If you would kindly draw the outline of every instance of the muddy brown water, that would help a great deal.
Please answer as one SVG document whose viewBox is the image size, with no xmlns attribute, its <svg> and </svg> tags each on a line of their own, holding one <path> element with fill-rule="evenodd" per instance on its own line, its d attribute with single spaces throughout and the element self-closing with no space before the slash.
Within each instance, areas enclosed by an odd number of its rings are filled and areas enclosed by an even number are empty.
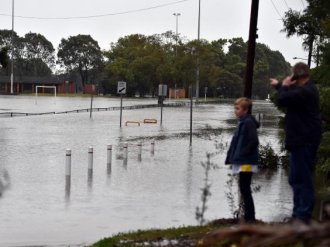
<svg viewBox="0 0 330 247">
<path fill-rule="evenodd" d="M 17 246 L 46 245 L 50 246 L 85 245 L 119 232 L 141 229 L 160 228 L 197 224 L 195 217 L 196 207 L 201 205 L 201 189 L 203 185 L 204 171 L 200 163 L 206 160 L 206 153 L 221 151 L 211 159 L 220 167 L 210 173 L 211 192 L 205 217 L 208 220 L 231 217 L 232 211 L 227 195 L 231 192 L 236 206 L 238 191 L 236 183 L 230 188 L 227 184 L 231 171 L 224 163 L 225 150 L 236 124 L 232 104 L 202 105 L 193 108 L 193 146 L 189 147 L 189 107 L 164 108 L 163 117 L 163 125 L 153 124 L 130 125 L 119 128 L 119 111 L 93 113 L 93 118 L 89 119 L 89 113 L 4 118 L 0 118 L 0 176 L 2 195 L 0 199 L 0 246 Z M 254 177 L 254 186 L 261 185 L 261 191 L 255 194 L 256 214 L 257 218 L 266 221 L 280 220 L 291 213 L 291 191 L 287 183 L 287 174 L 281 169 L 270 176 L 261 173 Z M 90 103 L 89 98 L 81 98 L 57 97 L 56 104 L 53 97 L 39 97 L 36 105 L 34 97 L 14 96 L 2 96 L 0 100 L 1 111 L 25 111 L 30 112 L 61 111 L 88 108 Z M 277 123 L 280 114 L 270 102 L 256 101 L 253 112 L 262 114 L 262 125 L 259 131 L 259 137 L 262 144 L 270 143 L 275 150 L 280 151 Z M 155 108 L 123 111 L 123 124 L 127 121 L 142 121 L 146 118 L 160 119 L 160 108 Z M 65 190 L 65 152 L 68 147 L 72 150 L 72 172 L 70 193 Z M 94 107 L 120 106 L 119 99 L 94 98 Z M 92 180 L 88 181 L 88 149 L 91 145 L 94 149 L 94 168 Z M 158 101 L 154 99 L 139 100 L 124 100 L 124 105 L 145 104 L 154 104 Z M 111 170 L 107 168 L 106 145 L 113 144 L 113 153 Z M 128 162 L 123 161 L 122 142 L 128 142 Z M 136 144 L 142 142 L 142 160 L 138 161 L 138 148 Z M 155 153 L 151 153 L 151 140 L 155 140 Z M 223 144 L 224 150 L 218 150 L 215 146 L 216 142 Z"/>
</svg>

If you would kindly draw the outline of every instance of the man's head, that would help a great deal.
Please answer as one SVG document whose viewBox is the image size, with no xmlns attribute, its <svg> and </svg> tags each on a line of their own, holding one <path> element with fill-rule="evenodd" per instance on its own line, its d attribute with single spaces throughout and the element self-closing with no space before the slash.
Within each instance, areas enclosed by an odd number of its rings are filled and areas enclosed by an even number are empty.
<svg viewBox="0 0 330 247">
<path fill-rule="evenodd" d="M 293 76 L 292 80 L 304 80 L 308 78 L 309 78 L 309 73 L 310 69 L 309 69 L 308 65 L 302 62 L 298 62 L 300 63 L 295 64 L 292 69 Z"/>
<path fill-rule="evenodd" d="M 244 97 L 241 97 L 236 100 L 234 104 L 235 108 L 235 114 L 237 118 L 243 117 L 244 116 L 248 114 L 250 108 L 251 110 L 252 106 L 252 100 L 248 98 Z"/>
</svg>

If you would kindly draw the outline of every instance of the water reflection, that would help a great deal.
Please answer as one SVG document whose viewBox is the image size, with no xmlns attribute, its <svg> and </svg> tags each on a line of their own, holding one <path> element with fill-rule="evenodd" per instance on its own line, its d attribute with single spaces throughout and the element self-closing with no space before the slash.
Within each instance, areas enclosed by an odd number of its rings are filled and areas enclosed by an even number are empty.
<svg viewBox="0 0 330 247">
<path fill-rule="evenodd" d="M 93 185 L 93 169 L 88 169 L 88 177 L 87 181 L 88 185 L 88 188 L 91 189 Z"/>
<path fill-rule="evenodd" d="M 155 152 L 155 142 L 156 141 L 152 140 L 151 145 L 151 156 L 154 156 Z"/>
<path fill-rule="evenodd" d="M 269 180 L 273 179 L 274 175 L 278 172 L 278 169 L 271 169 L 263 168 L 265 169 L 260 169 L 258 173 L 255 176 L 256 178 L 261 177 L 267 180 Z"/>
<path fill-rule="evenodd" d="M 112 169 L 112 167 L 111 163 L 107 163 L 107 174 L 108 178 L 110 178 Z"/>
<path fill-rule="evenodd" d="M 185 185 L 186 191 L 186 202 L 190 205 L 191 194 L 192 190 L 192 185 L 193 181 L 192 177 L 193 171 L 193 150 L 192 146 L 189 146 L 187 160 L 186 180 L 186 187 Z"/>
<path fill-rule="evenodd" d="M 126 171 L 127 169 L 128 159 L 126 158 L 124 158 L 123 161 L 123 166 L 125 169 Z"/>
<path fill-rule="evenodd" d="M 67 175 L 66 174 L 65 181 L 65 199 L 67 203 L 70 201 L 71 191 L 71 176 Z"/>
</svg>

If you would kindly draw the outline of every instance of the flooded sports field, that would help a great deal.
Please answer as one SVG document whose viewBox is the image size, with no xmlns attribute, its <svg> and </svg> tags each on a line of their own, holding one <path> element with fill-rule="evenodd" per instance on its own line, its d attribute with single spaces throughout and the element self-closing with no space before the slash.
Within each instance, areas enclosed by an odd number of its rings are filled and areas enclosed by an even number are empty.
<svg viewBox="0 0 330 247">
<path fill-rule="evenodd" d="M 218 169 L 210 171 L 211 195 L 207 204 L 208 208 L 205 214 L 207 220 L 232 217 L 232 210 L 228 196 L 230 192 L 237 200 L 238 190 L 234 180 L 232 187 L 228 186 L 231 170 L 224 163 L 226 148 L 236 124 L 232 104 L 222 103 L 193 106 L 193 131 L 192 146 L 189 145 L 190 107 L 163 107 L 163 124 L 159 125 L 160 115 L 160 108 L 149 108 L 123 111 L 123 126 L 119 128 L 119 111 L 106 111 L 94 112 L 91 119 L 89 112 L 78 113 L 12 117 L 0 116 L 0 188 L 2 192 L 0 199 L 0 246 L 32 246 L 36 245 L 57 246 L 79 246 L 92 243 L 102 238 L 120 232 L 140 229 L 161 228 L 197 224 L 195 217 L 196 207 L 201 205 L 201 189 L 204 183 L 204 172 L 201 162 L 206 162 L 206 153 L 216 153 L 210 160 L 218 165 Z M 257 218 L 266 221 L 280 220 L 291 213 L 291 191 L 287 182 L 287 175 L 282 169 L 271 175 L 259 174 L 254 177 L 254 185 L 262 188 L 254 195 Z M 56 112 L 80 109 L 90 107 L 90 99 L 86 97 L 55 97 L 37 97 L 19 96 L 1 96 L 0 101 L 0 112 Z M 271 103 L 264 101 L 255 101 L 254 113 L 261 113 L 261 127 L 259 131 L 260 142 L 264 145 L 268 143 L 276 150 L 280 151 L 279 134 L 277 124 L 280 114 Z M 71 185 L 70 192 L 66 188 L 65 167 L 66 163 L 66 149 L 72 149 Z M 93 99 L 93 107 L 111 107 L 120 105 L 120 99 L 98 98 Z M 157 99 L 124 100 L 123 106 L 143 104 L 157 104 Z M 93 147 L 93 177 L 88 176 L 88 147 Z M 113 147 L 111 168 L 107 164 L 107 144 Z M 124 161 L 123 144 L 128 143 L 128 158 Z M 143 119 L 158 119 L 158 124 L 144 124 Z M 138 142 L 142 142 L 142 156 L 138 158 Z M 126 121 L 140 122 L 140 126 L 133 124 L 124 125 Z M 154 153 L 151 145 L 154 140 Z"/>
</svg>

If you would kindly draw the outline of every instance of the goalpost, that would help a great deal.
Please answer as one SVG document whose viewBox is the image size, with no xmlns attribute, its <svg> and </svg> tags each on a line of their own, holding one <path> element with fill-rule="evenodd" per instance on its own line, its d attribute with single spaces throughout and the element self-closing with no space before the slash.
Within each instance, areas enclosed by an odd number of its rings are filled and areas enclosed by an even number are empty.
<svg viewBox="0 0 330 247">
<path fill-rule="evenodd" d="M 37 104 L 38 90 L 38 88 L 49 88 L 54 89 L 55 102 L 54 102 L 56 105 L 56 86 L 36 86 L 35 102 L 35 104 Z"/>
</svg>

